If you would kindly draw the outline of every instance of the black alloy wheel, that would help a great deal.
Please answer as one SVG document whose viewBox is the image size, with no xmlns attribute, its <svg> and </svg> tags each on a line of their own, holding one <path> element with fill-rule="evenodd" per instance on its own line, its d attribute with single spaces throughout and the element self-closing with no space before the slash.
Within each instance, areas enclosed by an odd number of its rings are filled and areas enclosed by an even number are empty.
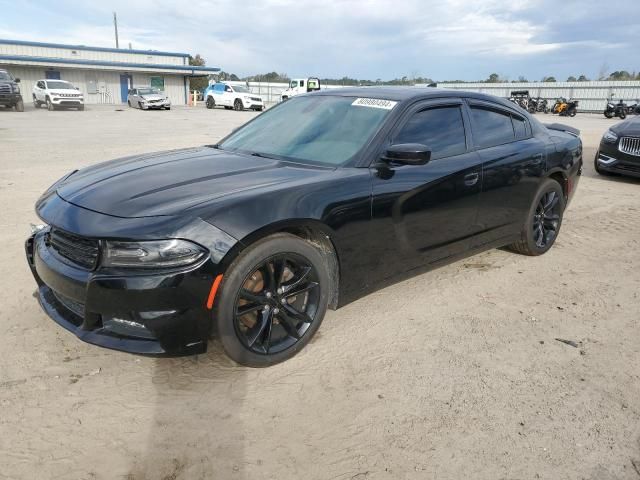
<svg viewBox="0 0 640 480">
<path fill-rule="evenodd" d="M 562 222 L 565 205 L 565 199 L 562 187 L 556 180 L 548 178 L 543 181 L 538 189 L 524 223 L 519 240 L 509 246 L 514 252 L 532 256 L 544 254 L 553 246 L 558 236 Z"/>
<path fill-rule="evenodd" d="M 239 254 L 225 273 L 217 295 L 213 315 L 218 336 L 226 353 L 234 360 L 244 366 L 265 367 L 291 358 L 309 342 L 321 324 L 327 308 L 330 282 L 326 258 L 314 245 L 303 239 L 287 233 L 278 233 L 258 241 Z"/>
<path fill-rule="evenodd" d="M 236 308 L 234 314 L 234 322 L 237 334 L 246 348 L 257 354 L 266 354 L 277 353 L 289 348 L 301 338 L 312 324 L 319 305 L 320 291 L 317 273 L 307 260 L 297 254 L 287 253 L 271 257 L 256 268 L 246 279 L 236 298 Z"/>
<path fill-rule="evenodd" d="M 540 199 L 537 206 L 533 221 L 533 237 L 537 247 L 542 249 L 553 243 L 557 236 L 560 224 L 561 213 L 559 209 L 560 205 L 560 197 L 556 191 L 552 190 L 545 193 Z"/>
<path fill-rule="evenodd" d="M 240 99 L 236 99 L 234 102 L 234 107 L 233 105 L 234 110 L 238 111 L 242 111 L 243 109 L 243 105 L 241 100 Z"/>
</svg>

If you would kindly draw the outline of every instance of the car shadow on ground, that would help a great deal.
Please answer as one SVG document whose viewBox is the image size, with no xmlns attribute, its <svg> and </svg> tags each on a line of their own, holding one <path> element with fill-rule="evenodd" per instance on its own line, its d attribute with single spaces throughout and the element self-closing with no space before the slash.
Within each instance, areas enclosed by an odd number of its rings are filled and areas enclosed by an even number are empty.
<svg viewBox="0 0 640 480">
<path fill-rule="evenodd" d="M 152 379 L 156 391 L 155 410 L 151 424 L 146 445 L 140 447 L 143 453 L 132 461 L 127 480 L 169 479 L 184 478 L 194 479 L 215 478 L 245 478 L 245 435 L 243 407 L 247 392 L 247 368 L 237 365 L 225 355 L 219 342 L 212 341 L 206 354 L 188 357 L 155 359 L 154 371 Z"/>
</svg>

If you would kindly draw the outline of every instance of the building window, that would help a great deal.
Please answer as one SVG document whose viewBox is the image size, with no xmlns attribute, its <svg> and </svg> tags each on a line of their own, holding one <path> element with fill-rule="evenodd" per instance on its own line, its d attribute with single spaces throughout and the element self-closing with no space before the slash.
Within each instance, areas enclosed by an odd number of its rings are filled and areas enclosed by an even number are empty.
<svg viewBox="0 0 640 480">
<path fill-rule="evenodd" d="M 164 91 L 164 77 L 155 76 L 151 76 L 153 77 L 150 77 L 150 86 L 157 89 L 161 91 Z"/>
</svg>

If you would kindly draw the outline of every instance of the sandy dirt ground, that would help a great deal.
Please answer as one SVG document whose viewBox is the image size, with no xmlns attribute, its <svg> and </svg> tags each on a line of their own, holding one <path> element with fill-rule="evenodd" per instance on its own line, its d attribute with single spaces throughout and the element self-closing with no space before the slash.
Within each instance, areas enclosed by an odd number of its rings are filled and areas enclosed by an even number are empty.
<svg viewBox="0 0 640 480">
<path fill-rule="evenodd" d="M 220 110 L 176 108 L 167 113 L 92 107 L 84 112 L 28 109 L 20 114 L 0 110 L 0 408 L 0 479 L 85 479 L 165 480 L 208 479 L 572 479 L 603 480 L 640 479 L 640 181 L 596 176 L 591 162 L 601 134 L 615 121 L 585 114 L 565 121 L 583 130 L 585 171 L 555 247 L 543 257 L 531 258 L 496 249 L 386 288 L 328 315 L 316 338 L 301 354 L 284 364 L 261 370 L 238 367 L 226 358 L 215 341 L 206 356 L 174 359 L 149 359 L 86 345 L 56 325 L 41 311 L 34 296 L 35 284 L 24 259 L 23 242 L 35 217 L 32 204 L 46 187 L 72 169 L 123 155 L 212 143 L 254 114 Z M 578 348 L 558 342 L 555 337 L 576 341 Z"/>
</svg>

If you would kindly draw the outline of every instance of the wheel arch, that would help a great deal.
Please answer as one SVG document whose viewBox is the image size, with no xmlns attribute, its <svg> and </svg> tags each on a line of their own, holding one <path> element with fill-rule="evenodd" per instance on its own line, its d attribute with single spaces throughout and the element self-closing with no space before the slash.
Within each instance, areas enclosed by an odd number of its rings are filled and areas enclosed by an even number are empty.
<svg viewBox="0 0 640 480">
<path fill-rule="evenodd" d="M 228 266 L 247 247 L 264 238 L 277 233 L 288 233 L 298 237 L 314 245 L 324 257 L 329 270 L 329 276 L 331 281 L 328 306 L 335 311 L 339 302 L 340 274 L 340 260 L 333 230 L 328 226 L 319 220 L 302 218 L 300 219 L 290 219 L 266 225 L 244 236 L 227 254 L 223 262 Z"/>
<path fill-rule="evenodd" d="M 559 183 L 562 189 L 565 202 L 568 198 L 569 194 L 569 182 L 567 173 L 563 170 L 559 168 L 552 170 L 548 172 L 545 178 L 549 178 L 554 180 Z"/>
</svg>

